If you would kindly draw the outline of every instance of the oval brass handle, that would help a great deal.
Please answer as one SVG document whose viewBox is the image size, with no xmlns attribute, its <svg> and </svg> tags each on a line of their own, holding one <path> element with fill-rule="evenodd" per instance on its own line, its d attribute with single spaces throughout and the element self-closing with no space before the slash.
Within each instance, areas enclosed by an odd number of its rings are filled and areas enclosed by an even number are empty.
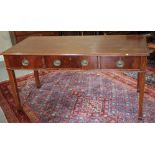
<svg viewBox="0 0 155 155">
<path fill-rule="evenodd" d="M 86 60 L 82 60 L 81 63 L 82 66 L 88 66 L 88 61 Z"/>
<path fill-rule="evenodd" d="M 61 65 L 61 61 L 59 60 L 54 60 L 53 65 L 57 67 Z"/>
<path fill-rule="evenodd" d="M 123 60 L 119 60 L 116 62 L 116 66 L 119 68 L 123 68 L 124 66 L 124 61 Z"/>
<path fill-rule="evenodd" d="M 23 67 L 24 66 L 28 66 L 29 65 L 29 61 L 27 59 L 23 59 L 22 62 Z"/>
</svg>

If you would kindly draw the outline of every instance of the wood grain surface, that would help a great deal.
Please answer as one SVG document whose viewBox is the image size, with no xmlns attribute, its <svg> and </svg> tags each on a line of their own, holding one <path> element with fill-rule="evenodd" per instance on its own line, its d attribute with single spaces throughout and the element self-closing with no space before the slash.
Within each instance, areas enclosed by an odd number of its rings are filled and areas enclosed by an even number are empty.
<svg viewBox="0 0 155 155">
<path fill-rule="evenodd" d="M 103 36 L 34 36 L 30 37 L 22 41 L 6 51 L 1 54 L 6 55 L 76 55 L 95 56 L 148 56 L 150 51 L 147 48 L 146 39 L 144 36 L 136 35 L 105 35 Z"/>
</svg>

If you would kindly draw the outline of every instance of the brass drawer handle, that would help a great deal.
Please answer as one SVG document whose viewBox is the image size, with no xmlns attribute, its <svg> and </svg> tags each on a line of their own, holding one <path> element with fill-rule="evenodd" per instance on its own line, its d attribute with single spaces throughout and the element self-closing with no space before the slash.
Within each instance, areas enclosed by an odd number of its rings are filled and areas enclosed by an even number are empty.
<svg viewBox="0 0 155 155">
<path fill-rule="evenodd" d="M 61 65 L 61 61 L 59 60 L 54 60 L 53 65 L 57 67 Z"/>
<path fill-rule="evenodd" d="M 22 62 L 23 67 L 24 66 L 28 66 L 29 65 L 29 61 L 27 59 L 23 59 Z"/>
<path fill-rule="evenodd" d="M 86 60 L 82 60 L 81 62 L 81 66 L 88 66 L 88 61 Z"/>
<path fill-rule="evenodd" d="M 116 66 L 119 68 L 123 68 L 125 63 L 124 62 L 124 61 L 120 59 L 120 61 L 119 59 L 116 63 Z"/>
</svg>

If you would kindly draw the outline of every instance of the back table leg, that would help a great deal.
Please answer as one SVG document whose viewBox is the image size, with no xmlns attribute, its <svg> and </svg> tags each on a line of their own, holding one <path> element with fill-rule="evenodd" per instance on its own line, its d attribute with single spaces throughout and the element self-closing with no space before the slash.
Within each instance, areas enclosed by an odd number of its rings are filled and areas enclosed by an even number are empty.
<svg viewBox="0 0 155 155">
<path fill-rule="evenodd" d="M 22 108 L 20 99 L 18 91 L 16 79 L 14 70 L 8 69 L 7 69 L 9 77 L 10 82 L 12 89 L 13 94 L 16 105 L 18 111 L 22 111 Z"/>
<path fill-rule="evenodd" d="M 143 104 L 144 100 L 144 94 L 145 80 L 145 74 L 147 61 L 147 57 L 141 57 L 141 62 L 140 66 L 141 72 L 138 73 L 138 81 L 139 95 L 139 104 L 138 115 L 138 119 L 141 120 L 142 120 L 143 116 L 143 110 L 144 102 Z"/>
<path fill-rule="evenodd" d="M 40 88 L 41 86 L 39 78 L 39 74 L 38 70 L 34 70 L 34 75 L 37 88 Z"/>
<path fill-rule="evenodd" d="M 141 120 L 142 120 L 143 116 L 143 108 L 144 104 L 143 106 L 144 98 L 144 92 L 145 78 L 145 72 L 140 72 L 139 75 L 139 106 L 138 119 Z"/>
<path fill-rule="evenodd" d="M 137 77 L 137 91 L 139 94 L 140 90 L 139 84 L 140 78 L 140 72 L 138 72 Z"/>
</svg>

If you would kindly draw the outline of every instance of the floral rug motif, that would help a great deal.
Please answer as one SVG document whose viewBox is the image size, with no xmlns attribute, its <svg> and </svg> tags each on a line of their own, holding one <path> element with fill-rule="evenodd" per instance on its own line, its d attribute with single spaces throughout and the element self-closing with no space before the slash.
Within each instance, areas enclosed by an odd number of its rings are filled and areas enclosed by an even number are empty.
<svg viewBox="0 0 155 155">
<path fill-rule="evenodd" d="M 15 110 L 12 110 L 20 122 L 30 122 L 73 123 L 94 123 L 109 122 L 107 123 L 115 122 L 123 123 L 134 122 L 132 123 L 140 122 L 137 118 L 138 110 L 138 94 L 136 88 L 136 82 L 134 79 L 124 75 L 123 73 L 116 73 L 96 71 L 58 71 L 47 71 L 40 73 L 41 86 L 40 90 L 36 88 L 34 79 L 33 75 L 29 75 L 23 78 L 18 79 L 19 89 L 23 104 L 24 113 L 19 115 Z M 155 122 L 155 87 L 146 83 L 144 106 L 144 118 L 143 122 Z M 7 102 L 12 105 L 12 109 L 15 109 L 15 105 L 8 82 L 3 82 L 0 86 L 2 94 Z"/>
<path fill-rule="evenodd" d="M 116 75 L 112 77 L 103 72 L 94 72 L 60 71 L 56 71 L 53 73 L 49 73 L 41 78 L 42 87 L 39 89 L 36 88 L 33 80 L 29 80 L 21 89 L 21 93 L 26 104 L 28 104 L 31 109 L 36 112 L 38 117 L 41 122 L 137 122 L 138 104 L 138 94 L 135 88 L 128 85 L 124 84 L 119 81 L 114 79 Z M 155 100 L 154 96 L 150 96 L 146 95 L 144 102 L 144 122 L 155 122 Z"/>
</svg>

